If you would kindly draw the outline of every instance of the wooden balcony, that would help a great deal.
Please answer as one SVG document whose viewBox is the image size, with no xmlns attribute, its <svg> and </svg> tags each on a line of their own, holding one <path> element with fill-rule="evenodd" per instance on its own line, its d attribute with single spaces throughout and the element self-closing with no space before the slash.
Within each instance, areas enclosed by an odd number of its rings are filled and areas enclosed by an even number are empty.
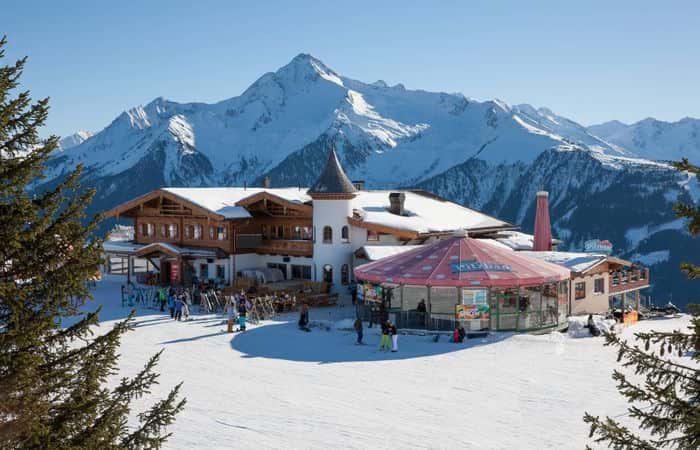
<svg viewBox="0 0 700 450">
<path fill-rule="evenodd" d="M 304 256 L 313 257 L 313 242 L 308 240 L 288 240 L 262 239 L 262 243 L 255 251 L 262 254 L 272 254 L 296 256 Z"/>
<path fill-rule="evenodd" d="M 271 239 L 264 238 L 260 235 L 254 235 L 250 235 L 238 236 L 237 243 L 237 253 L 251 253 L 296 256 L 304 256 L 313 257 L 313 242 L 310 240 Z"/>
<path fill-rule="evenodd" d="M 619 271 L 610 272 L 610 286 L 609 293 L 613 294 L 638 289 L 644 288 L 649 286 L 649 271 L 648 267 L 643 269 L 637 269 L 629 270 L 625 272 Z"/>
</svg>

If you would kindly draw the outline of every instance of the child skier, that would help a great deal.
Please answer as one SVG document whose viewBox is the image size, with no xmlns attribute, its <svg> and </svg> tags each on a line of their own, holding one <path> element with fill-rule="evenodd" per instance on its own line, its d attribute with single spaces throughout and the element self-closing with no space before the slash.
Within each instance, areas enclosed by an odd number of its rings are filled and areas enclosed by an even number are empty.
<svg viewBox="0 0 700 450">
<path fill-rule="evenodd" d="M 380 351 L 390 351 L 389 325 L 390 321 L 386 320 L 388 321 L 381 323 L 381 330 Z"/>
<path fill-rule="evenodd" d="M 247 311 L 246 302 L 244 298 L 242 298 L 239 303 L 238 307 L 239 321 L 239 331 L 243 332 L 246 331 L 246 319 Z"/>
<path fill-rule="evenodd" d="M 166 302 L 167 297 L 166 294 L 164 287 L 160 287 L 158 291 L 158 296 L 160 304 L 160 311 L 163 313 Z"/>
<path fill-rule="evenodd" d="M 235 310 L 234 303 L 236 297 L 232 296 L 228 298 L 225 309 L 228 315 L 227 324 L 227 332 L 232 334 L 233 329 L 235 314 Z"/>
<path fill-rule="evenodd" d="M 396 325 L 389 321 L 388 322 L 388 326 L 391 337 L 392 348 L 391 349 L 392 352 L 397 352 L 398 350 L 398 334 Z"/>
</svg>

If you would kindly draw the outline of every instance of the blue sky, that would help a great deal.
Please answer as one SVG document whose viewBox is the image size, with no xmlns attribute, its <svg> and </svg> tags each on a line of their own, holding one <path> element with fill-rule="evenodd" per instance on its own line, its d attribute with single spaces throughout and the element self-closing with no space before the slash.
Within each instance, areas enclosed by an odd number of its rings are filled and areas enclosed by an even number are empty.
<svg viewBox="0 0 700 450">
<path fill-rule="evenodd" d="M 593 1 L 581 2 L 474 2 L 304 1 L 274 2 L 193 1 L 41 2 L 27 0 L 4 3 L 0 20 L 0 32 L 8 35 L 7 60 L 26 55 L 30 58 L 22 81 L 35 97 L 51 96 L 52 112 L 45 131 L 64 135 L 79 129 L 99 131 L 124 110 L 160 96 L 173 100 L 213 102 L 238 95 L 263 73 L 280 68 L 300 52 L 312 54 L 343 75 L 368 82 L 383 79 L 390 84 L 401 82 L 408 88 L 462 93 L 478 99 L 499 98 L 510 104 L 525 103 L 543 106 L 587 125 L 613 119 L 630 122 L 651 116 L 667 121 L 700 116 L 700 2 Z"/>
</svg>

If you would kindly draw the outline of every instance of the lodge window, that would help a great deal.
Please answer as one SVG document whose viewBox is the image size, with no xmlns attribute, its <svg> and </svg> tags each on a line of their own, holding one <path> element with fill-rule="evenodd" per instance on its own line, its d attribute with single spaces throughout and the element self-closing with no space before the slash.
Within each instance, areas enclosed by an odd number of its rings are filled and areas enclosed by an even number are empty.
<svg viewBox="0 0 700 450">
<path fill-rule="evenodd" d="M 284 227 L 281 225 L 274 225 L 270 227 L 270 238 L 272 239 L 279 240 L 284 239 Z"/>
<path fill-rule="evenodd" d="M 329 283 L 333 283 L 333 269 L 331 265 L 327 264 L 323 266 L 323 281 Z"/>
<path fill-rule="evenodd" d="M 139 228 L 141 236 L 147 236 L 147 224 L 143 223 L 141 223 Z"/>
<path fill-rule="evenodd" d="M 195 224 L 193 228 L 193 238 L 197 240 L 202 239 L 202 225 L 198 224 Z"/>
<path fill-rule="evenodd" d="M 332 243 L 333 238 L 332 235 L 332 228 L 329 226 L 325 226 L 323 229 L 323 243 Z"/>
<path fill-rule="evenodd" d="M 193 233 L 192 232 L 193 227 L 190 225 L 188 225 L 184 227 L 184 237 L 190 239 Z"/>
<path fill-rule="evenodd" d="M 375 231 L 367 229 L 367 241 L 378 241 L 379 239 L 379 234 Z"/>
<path fill-rule="evenodd" d="M 293 226 L 292 229 L 292 239 L 297 240 L 312 240 L 312 232 L 310 227 L 302 226 Z"/>
<path fill-rule="evenodd" d="M 168 227 L 168 237 L 172 239 L 174 239 L 178 237 L 178 226 L 175 224 L 169 224 Z"/>
<path fill-rule="evenodd" d="M 214 240 L 215 235 L 215 231 L 214 226 L 210 226 L 209 229 L 209 238 L 210 240 Z"/>
<path fill-rule="evenodd" d="M 225 269 L 224 265 L 217 264 L 216 267 L 216 277 L 219 279 L 224 279 L 225 277 Z"/>
<path fill-rule="evenodd" d="M 577 282 L 579 283 L 575 283 L 575 299 L 577 300 L 582 299 L 586 297 L 586 289 L 585 282 Z"/>
<path fill-rule="evenodd" d="M 349 284 L 349 268 L 348 264 L 343 264 L 341 268 L 341 282 L 344 286 L 345 285 Z"/>
<path fill-rule="evenodd" d="M 225 240 L 226 238 L 226 227 L 224 226 L 218 226 L 216 232 L 217 230 L 217 239 L 220 240 Z"/>
<path fill-rule="evenodd" d="M 165 224 L 161 224 L 160 229 L 160 236 L 164 238 L 167 237 L 167 228 Z"/>
<path fill-rule="evenodd" d="M 601 294 L 605 292 L 605 289 L 604 278 L 599 278 L 594 280 L 594 292 L 598 294 Z"/>
<path fill-rule="evenodd" d="M 349 227 L 347 226 L 343 226 L 341 230 L 341 240 L 343 243 L 347 243 L 350 241 L 349 236 Z"/>
<path fill-rule="evenodd" d="M 303 265 L 291 265 L 291 275 L 292 279 L 300 279 L 311 280 L 312 276 L 311 271 L 311 266 Z"/>
</svg>

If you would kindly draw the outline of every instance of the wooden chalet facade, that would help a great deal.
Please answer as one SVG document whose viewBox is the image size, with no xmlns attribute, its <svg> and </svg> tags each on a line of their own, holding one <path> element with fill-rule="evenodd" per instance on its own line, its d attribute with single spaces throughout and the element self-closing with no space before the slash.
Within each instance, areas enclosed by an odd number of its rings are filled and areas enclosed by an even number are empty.
<svg viewBox="0 0 700 450">
<path fill-rule="evenodd" d="M 236 269 L 234 255 L 252 254 L 285 255 L 311 257 L 313 253 L 312 207 L 308 204 L 299 204 L 267 192 L 254 193 L 234 205 L 245 209 L 247 217 L 228 217 L 224 214 L 204 208 L 196 203 L 162 188 L 118 206 L 107 212 L 104 216 L 119 219 L 128 218 L 133 220 L 134 234 L 134 244 L 144 246 L 130 253 L 135 257 L 147 259 L 159 269 L 161 283 L 190 283 L 194 277 L 232 279 Z M 206 264 L 215 266 L 206 270 L 201 267 Z"/>
</svg>

